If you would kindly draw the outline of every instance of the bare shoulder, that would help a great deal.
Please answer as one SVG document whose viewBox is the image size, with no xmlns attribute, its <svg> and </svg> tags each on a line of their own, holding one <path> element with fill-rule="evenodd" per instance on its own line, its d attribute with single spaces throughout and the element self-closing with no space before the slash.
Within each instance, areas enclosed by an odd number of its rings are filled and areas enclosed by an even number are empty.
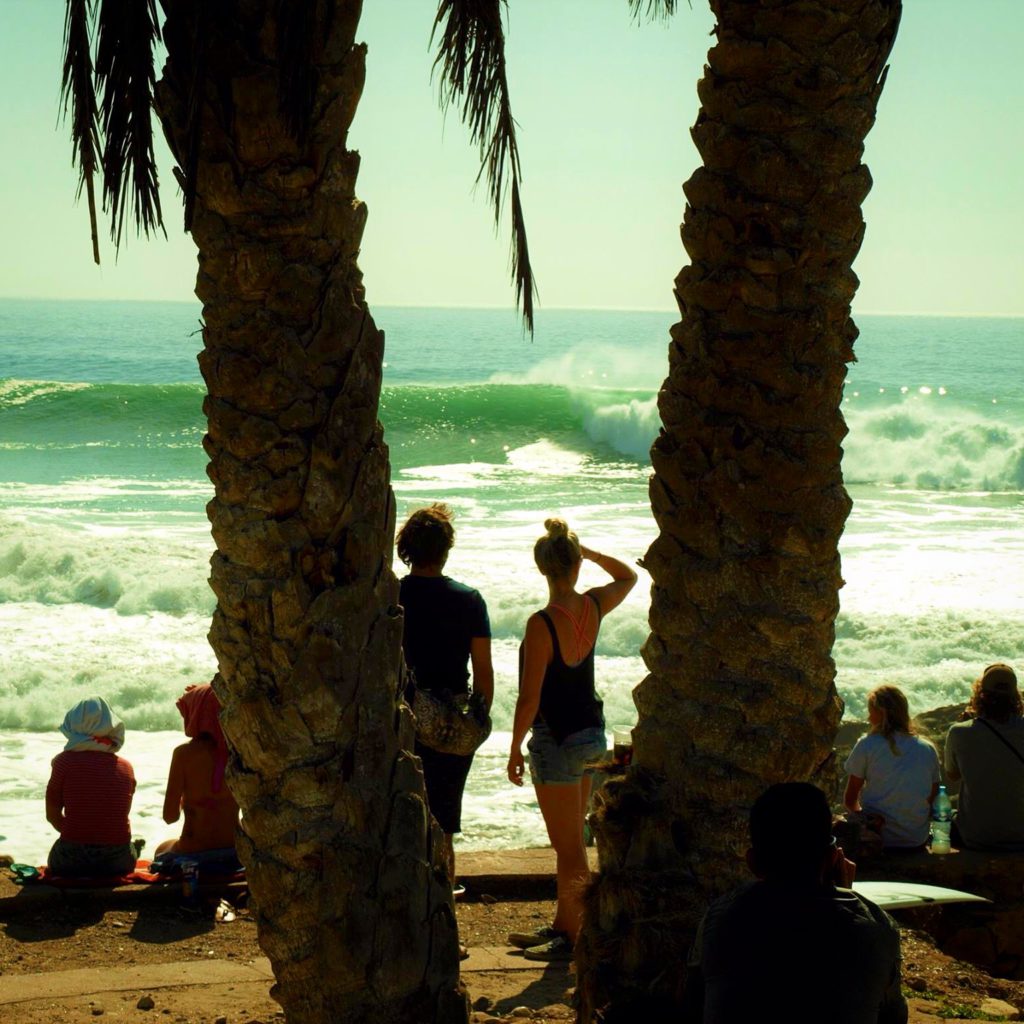
<svg viewBox="0 0 1024 1024">
<path fill-rule="evenodd" d="M 172 755 L 172 760 L 177 761 L 185 765 L 193 764 L 208 758 L 207 745 L 201 741 L 194 739 L 176 747 Z"/>
<path fill-rule="evenodd" d="M 550 653 L 553 649 L 548 625 L 542 612 L 538 611 L 534 613 L 528 618 L 525 631 L 524 642 L 531 650 L 545 651 Z"/>
</svg>

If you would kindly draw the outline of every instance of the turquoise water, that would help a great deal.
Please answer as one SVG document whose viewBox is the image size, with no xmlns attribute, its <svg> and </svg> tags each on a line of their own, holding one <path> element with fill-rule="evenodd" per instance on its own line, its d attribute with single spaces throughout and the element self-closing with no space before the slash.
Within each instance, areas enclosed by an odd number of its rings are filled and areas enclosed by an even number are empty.
<svg viewBox="0 0 1024 1024">
<path fill-rule="evenodd" d="M 24 836 L 18 856 L 41 855 L 49 839 L 40 804 L 50 758 L 60 746 L 53 731 L 69 704 L 94 691 L 105 695 L 129 726 L 126 756 L 153 757 L 156 775 L 180 725 L 173 701 L 186 683 L 209 679 L 215 663 L 205 638 L 213 599 L 206 582 L 212 545 L 204 507 L 210 495 L 201 443 L 203 386 L 197 370 L 199 308 L 190 304 L 41 302 L 0 300 L 0 627 L 4 636 L 0 697 L 0 834 Z M 561 512 L 591 545 L 631 560 L 642 555 L 656 533 L 647 504 L 648 448 L 658 429 L 655 394 L 664 374 L 671 313 L 542 311 L 535 341 L 526 340 L 510 311 L 380 309 L 374 313 L 387 338 L 382 412 L 400 515 L 423 503 L 445 499 L 456 510 L 458 537 L 448 570 L 483 591 L 491 613 L 497 676 L 496 728 L 508 730 L 514 703 L 516 650 L 526 616 L 546 598 L 529 553 L 546 515 Z M 843 409 L 850 426 L 843 469 L 855 504 L 842 544 L 844 587 L 836 650 L 838 685 L 852 715 L 862 713 L 866 691 L 883 681 L 904 686 L 917 710 L 960 699 L 977 668 L 996 658 L 1024 664 L 1024 634 L 1017 625 L 1024 595 L 1024 320 L 861 316 L 857 364 L 851 366 Z M 504 783 L 504 733 L 492 740 L 470 779 L 464 845 L 491 846 L 544 841 L 540 821 L 529 797 Z M 646 635 L 647 581 L 644 577 L 631 598 L 606 624 L 598 651 L 609 724 L 634 721 L 630 692 L 645 672 L 637 652 Z M 155 814 L 164 779 L 157 777 L 139 809 L 144 823 Z"/>
</svg>

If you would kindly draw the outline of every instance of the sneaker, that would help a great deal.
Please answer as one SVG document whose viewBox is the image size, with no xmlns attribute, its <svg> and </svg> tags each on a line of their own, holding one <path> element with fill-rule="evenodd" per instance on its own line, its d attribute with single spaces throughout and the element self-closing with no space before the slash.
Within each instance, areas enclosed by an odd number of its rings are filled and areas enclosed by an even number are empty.
<svg viewBox="0 0 1024 1024">
<path fill-rule="evenodd" d="M 521 949 L 526 949 L 540 945 L 564 934 L 546 925 L 534 932 L 526 933 L 512 933 L 508 935 L 507 940 L 508 944 Z"/>
<path fill-rule="evenodd" d="M 572 942 L 564 935 L 560 935 L 543 944 L 525 949 L 524 956 L 527 960 L 552 962 L 567 962 L 572 960 L 574 951 Z"/>
</svg>

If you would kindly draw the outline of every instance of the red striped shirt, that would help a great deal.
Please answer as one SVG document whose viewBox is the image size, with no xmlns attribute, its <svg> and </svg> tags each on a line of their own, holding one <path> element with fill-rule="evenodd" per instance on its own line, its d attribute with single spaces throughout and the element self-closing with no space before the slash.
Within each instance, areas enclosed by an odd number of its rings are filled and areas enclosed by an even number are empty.
<svg viewBox="0 0 1024 1024">
<path fill-rule="evenodd" d="M 130 763 L 114 754 L 96 751 L 64 751 L 54 758 L 46 795 L 47 803 L 57 803 L 63 811 L 61 836 L 65 841 L 101 845 L 120 845 L 131 841 L 131 830 L 128 816 L 136 786 L 134 774 Z"/>
</svg>

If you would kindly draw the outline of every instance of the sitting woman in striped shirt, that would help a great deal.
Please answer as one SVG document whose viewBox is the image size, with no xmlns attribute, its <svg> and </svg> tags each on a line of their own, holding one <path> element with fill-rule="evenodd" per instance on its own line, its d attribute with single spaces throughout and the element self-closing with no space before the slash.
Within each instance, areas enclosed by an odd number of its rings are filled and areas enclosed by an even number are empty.
<svg viewBox="0 0 1024 1024">
<path fill-rule="evenodd" d="M 176 747 L 172 756 L 163 810 L 164 822 L 174 824 L 184 813 L 184 822 L 180 838 L 165 841 L 157 847 L 156 856 L 207 853 L 214 851 L 233 861 L 239 808 L 223 780 L 229 751 L 219 722 L 220 703 L 210 684 L 189 685 L 177 704 L 189 742 Z"/>
<path fill-rule="evenodd" d="M 128 816 L 136 786 L 132 765 L 116 753 L 124 743 L 124 724 L 115 722 L 110 708 L 102 698 L 90 698 L 75 705 L 67 714 L 60 728 L 67 740 L 64 751 L 54 758 L 45 798 L 47 821 L 61 834 L 48 855 L 48 866 L 55 875 L 75 877 L 123 875 L 133 870 L 136 862 Z"/>
</svg>

